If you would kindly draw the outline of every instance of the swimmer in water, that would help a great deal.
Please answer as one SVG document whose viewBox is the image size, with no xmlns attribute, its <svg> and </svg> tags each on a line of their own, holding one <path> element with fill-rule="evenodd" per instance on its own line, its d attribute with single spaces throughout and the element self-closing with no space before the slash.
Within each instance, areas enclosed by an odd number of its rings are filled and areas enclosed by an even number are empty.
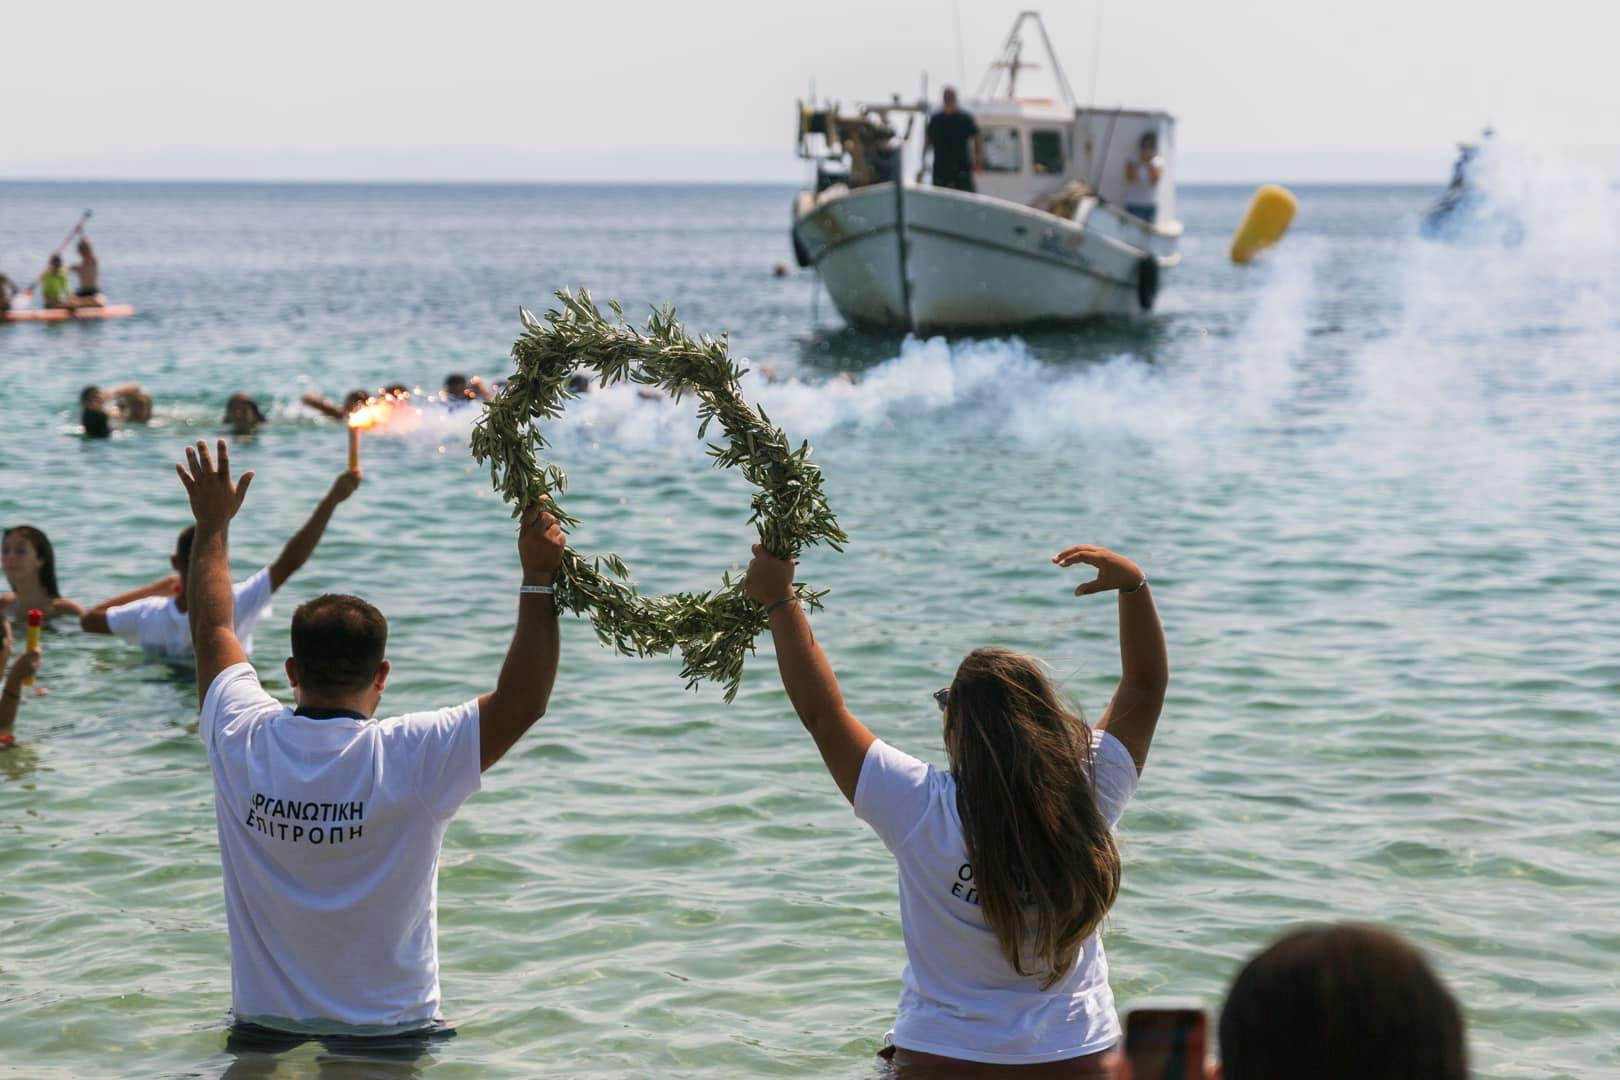
<svg viewBox="0 0 1620 1080">
<path fill-rule="evenodd" d="M 363 390 L 353 390 L 346 395 L 341 405 L 336 404 L 318 394 L 308 392 L 301 399 L 304 404 L 332 419 L 345 422 L 348 416 L 357 409 L 367 404 L 372 396 Z"/>
<path fill-rule="evenodd" d="M 238 392 L 228 399 L 224 415 L 223 422 L 233 435 L 251 435 L 266 419 L 262 411 L 254 399 L 246 393 Z"/>
<path fill-rule="evenodd" d="M 479 376 L 468 377 L 462 374 L 451 374 L 445 379 L 442 395 L 446 402 L 454 405 L 466 402 L 491 400 L 494 395 L 489 386 Z"/>
<path fill-rule="evenodd" d="M 0 619 L 20 618 L 33 608 L 41 611 L 47 620 L 57 616 L 79 617 L 83 611 L 80 605 L 62 597 L 58 586 L 54 548 L 44 532 L 30 525 L 18 525 L 7 529 L 0 536 L 0 564 L 12 591 L 0 596 Z"/>
<path fill-rule="evenodd" d="M 92 438 L 106 438 L 110 436 L 114 418 L 131 423 L 146 423 L 152 418 L 152 399 L 137 384 L 131 383 L 105 391 L 94 385 L 85 386 L 80 395 L 81 421 L 86 436 Z"/>
</svg>

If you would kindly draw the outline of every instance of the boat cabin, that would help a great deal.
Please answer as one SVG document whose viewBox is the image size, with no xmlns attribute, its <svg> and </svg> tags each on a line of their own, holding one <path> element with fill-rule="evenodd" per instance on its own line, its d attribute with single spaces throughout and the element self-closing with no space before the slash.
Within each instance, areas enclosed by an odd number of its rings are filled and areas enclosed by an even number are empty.
<svg viewBox="0 0 1620 1080">
<path fill-rule="evenodd" d="M 1174 190 L 1174 119 L 1167 112 L 1152 110 L 1073 108 L 1051 99 L 998 100 L 965 103 L 965 108 L 974 115 L 984 143 L 983 171 L 975 177 L 978 192 L 1017 203 L 1048 208 L 1075 182 L 1085 185 L 1104 201 L 1122 207 L 1126 201 L 1126 163 L 1138 159 L 1144 135 L 1154 135 L 1162 170 L 1157 197 L 1160 222 L 1176 221 Z"/>
</svg>

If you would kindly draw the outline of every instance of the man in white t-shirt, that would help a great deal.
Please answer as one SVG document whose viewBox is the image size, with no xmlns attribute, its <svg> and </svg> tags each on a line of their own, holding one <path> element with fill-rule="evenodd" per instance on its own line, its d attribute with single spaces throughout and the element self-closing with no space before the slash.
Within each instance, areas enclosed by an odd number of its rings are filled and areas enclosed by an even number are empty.
<svg viewBox="0 0 1620 1080">
<path fill-rule="evenodd" d="M 149 657 L 177 661 L 189 660 L 192 654 L 191 631 L 188 615 L 186 581 L 194 530 L 190 525 L 180 533 L 171 563 L 177 573 L 103 602 L 81 616 L 80 627 L 88 633 L 115 634 L 141 647 Z M 317 547 L 336 507 L 355 493 L 362 479 L 358 470 L 340 473 L 304 525 L 294 534 L 274 562 L 233 587 L 234 629 L 246 652 L 252 652 L 252 630 L 269 611 L 272 595 L 307 561 Z"/>
<path fill-rule="evenodd" d="M 463 801 L 480 787 L 480 778 L 546 710 L 558 663 L 558 631 L 551 586 L 566 540 L 554 517 L 530 507 L 517 537 L 523 572 L 515 633 L 494 691 L 451 708 L 374 720 L 390 669 L 385 653 L 387 624 L 380 612 L 358 597 L 328 594 L 304 603 L 292 615 L 292 655 L 284 666 L 298 706 L 290 710 L 265 692 L 236 635 L 227 554 L 227 525 L 241 503 L 253 474 L 232 485 L 225 442 L 219 442 L 217 467 L 200 441 L 181 472 L 197 523 L 187 584 L 201 713 L 198 729 L 211 763 L 230 943 L 235 1036 L 269 1034 L 423 1037 L 442 1031 L 436 933 L 437 866 L 444 830 Z"/>
</svg>

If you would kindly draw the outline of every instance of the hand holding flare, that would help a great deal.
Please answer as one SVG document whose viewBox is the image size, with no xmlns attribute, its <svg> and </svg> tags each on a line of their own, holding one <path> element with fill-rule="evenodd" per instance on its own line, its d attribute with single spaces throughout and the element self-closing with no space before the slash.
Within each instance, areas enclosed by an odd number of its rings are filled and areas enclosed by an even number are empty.
<svg viewBox="0 0 1620 1080">
<path fill-rule="evenodd" d="M 392 413 L 392 406 L 389 402 L 373 400 L 355 409 L 348 416 L 348 469 L 352 472 L 358 472 L 360 467 L 359 458 L 360 451 L 361 431 L 372 427 L 386 419 Z"/>
<path fill-rule="evenodd" d="M 39 650 L 41 629 L 43 621 L 43 612 L 38 609 L 32 609 L 27 613 L 26 652 L 34 652 Z M 34 686 L 34 677 L 31 673 L 23 679 L 23 686 Z"/>
</svg>

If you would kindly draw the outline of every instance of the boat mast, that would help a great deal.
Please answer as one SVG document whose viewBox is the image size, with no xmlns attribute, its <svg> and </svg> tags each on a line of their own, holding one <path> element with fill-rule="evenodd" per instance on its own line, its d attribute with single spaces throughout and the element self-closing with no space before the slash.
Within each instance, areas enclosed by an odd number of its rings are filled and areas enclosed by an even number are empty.
<svg viewBox="0 0 1620 1080">
<path fill-rule="evenodd" d="M 1026 21 L 1032 21 L 1037 30 L 1064 104 L 1073 109 L 1076 104 L 1072 90 L 1045 27 L 1040 12 L 1027 10 L 1019 14 L 1002 48 L 999 58 L 991 63 L 978 91 L 978 101 L 992 100 L 1002 80 L 1002 73 L 1006 75 L 1006 97 L 1010 99 L 1017 97 L 1017 80 L 1021 71 L 1040 67 L 1021 60 L 1023 41 L 1022 29 Z"/>
</svg>

